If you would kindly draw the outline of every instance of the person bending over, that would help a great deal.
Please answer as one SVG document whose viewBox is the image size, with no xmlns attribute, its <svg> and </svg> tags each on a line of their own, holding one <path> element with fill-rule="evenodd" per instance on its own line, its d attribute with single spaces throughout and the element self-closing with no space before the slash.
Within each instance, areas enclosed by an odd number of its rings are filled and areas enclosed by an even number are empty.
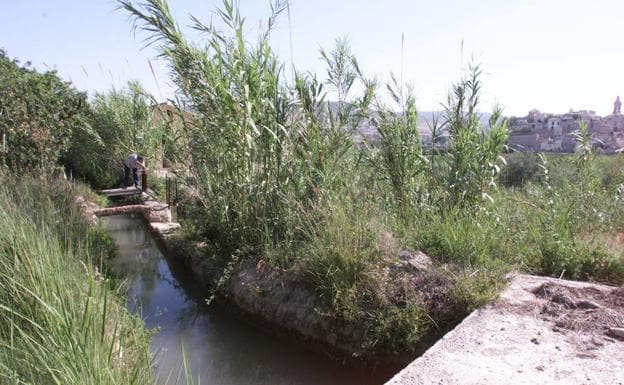
<svg viewBox="0 0 624 385">
<path fill-rule="evenodd" d="M 144 159 L 142 156 L 135 154 L 131 154 L 123 161 L 124 169 L 124 181 L 123 188 L 127 188 L 129 181 L 130 171 L 132 171 L 133 180 L 135 188 L 138 188 L 139 181 L 138 174 L 139 167 L 143 172 L 147 171 L 147 167 L 145 166 Z"/>
</svg>

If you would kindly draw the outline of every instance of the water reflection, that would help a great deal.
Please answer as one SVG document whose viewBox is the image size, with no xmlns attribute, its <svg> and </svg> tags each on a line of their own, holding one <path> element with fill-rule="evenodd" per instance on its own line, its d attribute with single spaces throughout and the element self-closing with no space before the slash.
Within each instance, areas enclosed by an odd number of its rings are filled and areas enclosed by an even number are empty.
<svg viewBox="0 0 624 385">
<path fill-rule="evenodd" d="M 165 384 L 170 376 L 172 384 L 179 375 L 181 384 L 186 383 L 181 371 L 183 346 L 195 380 L 203 384 L 218 385 L 248 384 L 252 385 L 282 385 L 381 384 L 391 374 L 350 368 L 308 351 L 297 345 L 279 340 L 235 319 L 215 306 L 207 307 L 197 290 L 184 284 L 173 275 L 166 261 L 138 219 L 126 216 L 104 218 L 104 224 L 119 246 L 120 255 L 111 262 L 111 270 L 126 279 L 130 298 L 130 310 L 141 313 L 148 328 L 158 328 L 158 332 L 152 337 L 151 350 L 157 355 L 159 383 Z"/>
</svg>

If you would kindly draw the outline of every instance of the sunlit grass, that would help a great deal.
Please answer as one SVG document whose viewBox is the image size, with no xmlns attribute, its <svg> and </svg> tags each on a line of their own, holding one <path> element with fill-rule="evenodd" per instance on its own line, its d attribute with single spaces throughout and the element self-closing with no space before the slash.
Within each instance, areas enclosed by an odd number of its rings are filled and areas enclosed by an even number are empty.
<svg viewBox="0 0 624 385">
<path fill-rule="evenodd" d="M 72 193 L 65 181 L 44 181 L 23 177 L 16 183 L 7 183 L 11 176 L 0 175 L 2 183 L 0 190 L 0 319 L 0 384 L 151 384 L 150 359 L 147 336 L 140 320 L 127 312 L 120 295 L 99 272 L 98 261 L 111 251 L 110 240 L 87 228 L 77 212 L 70 205 Z"/>
<path fill-rule="evenodd" d="M 193 27 L 202 33 L 202 43 L 189 41 L 174 19 L 165 0 L 148 0 L 141 4 L 128 0 L 119 0 L 119 4 L 160 51 L 172 70 L 172 80 L 198 117 L 185 131 L 187 142 L 177 149 L 182 154 L 193 154 L 186 186 L 192 192 L 182 206 L 185 229 L 220 255 L 226 278 L 237 263 L 248 258 L 264 258 L 276 268 L 292 271 L 300 281 L 312 286 L 338 320 L 366 326 L 370 330 L 362 344 L 368 348 L 395 352 L 412 349 L 428 329 L 452 318 L 454 322 L 495 295 L 508 271 L 520 271 L 576 279 L 624 282 L 621 256 L 585 239 L 583 234 L 621 231 L 623 178 L 612 165 L 603 175 L 591 151 L 586 126 L 574 134 L 581 151 L 572 157 L 556 159 L 539 156 L 506 166 L 507 125 L 500 108 L 495 107 L 488 128 L 480 120 L 481 68 L 475 64 L 451 87 L 435 135 L 440 144 L 426 152 L 421 145 L 416 104 L 408 86 L 395 81 L 383 86 L 365 76 L 345 39 L 337 39 L 334 49 L 319 52 L 327 68 L 326 79 L 294 70 L 294 79 L 290 83 L 268 39 L 287 3 L 278 0 L 272 3 L 272 14 L 254 42 L 247 40 L 245 24 L 235 1 L 225 0 L 218 14 L 224 30 L 192 18 Z M 400 252 L 423 250 L 434 259 L 432 278 L 446 288 L 443 310 L 431 315 L 420 295 L 407 290 L 409 295 L 393 296 L 389 270 L 395 266 Z M 381 138 L 378 143 L 358 143 L 353 139 L 362 123 L 378 130 Z M 393 248 L 380 248 L 383 239 L 394 239 Z M 385 106 L 385 91 L 394 105 Z"/>
</svg>

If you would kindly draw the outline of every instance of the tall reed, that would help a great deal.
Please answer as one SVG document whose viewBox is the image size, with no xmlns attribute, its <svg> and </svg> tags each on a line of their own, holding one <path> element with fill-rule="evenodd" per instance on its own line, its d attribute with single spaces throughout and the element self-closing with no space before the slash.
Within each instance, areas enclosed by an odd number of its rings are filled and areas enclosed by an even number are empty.
<svg viewBox="0 0 624 385">
<path fill-rule="evenodd" d="M 428 161 L 423 153 L 415 99 L 410 89 L 405 91 L 393 75 L 392 80 L 386 87 L 395 107 L 390 108 L 377 101 L 371 122 L 380 134 L 380 142 L 369 147 L 365 153 L 375 169 L 382 178 L 382 184 L 388 185 L 392 191 L 393 199 L 392 207 L 396 208 L 405 221 L 409 221 L 413 216 L 418 205 L 426 191 L 424 177 L 428 169 Z"/>
<path fill-rule="evenodd" d="M 163 143 L 167 142 L 169 123 L 166 119 L 157 120 L 155 114 L 164 112 L 158 111 L 156 106 L 150 104 L 151 100 L 137 82 L 129 82 L 126 89 L 113 89 L 109 92 L 96 94 L 88 115 L 89 129 L 82 128 L 74 130 L 71 145 L 65 157 L 66 167 L 96 188 L 110 188 L 119 183 L 122 175 L 122 161 L 131 153 L 142 154 L 151 168 L 163 155 Z"/>
<path fill-rule="evenodd" d="M 500 108 L 496 107 L 489 120 L 489 127 L 482 127 L 480 118 L 479 105 L 482 85 L 481 80 L 482 71 L 479 66 L 471 65 L 467 76 L 452 86 L 451 90 L 448 94 L 447 102 L 444 108 L 445 126 L 449 134 L 449 145 L 445 176 L 448 195 L 447 203 L 453 206 L 471 206 L 477 204 L 484 199 L 490 199 L 489 190 L 496 185 L 496 179 L 500 171 L 500 167 L 504 160 L 501 155 L 505 148 L 508 138 L 508 130 Z"/>
<path fill-rule="evenodd" d="M 226 251 L 234 252 L 243 245 L 251 249 L 278 243 L 296 236 L 291 231 L 299 225 L 291 223 L 301 208 L 309 207 L 335 186 L 341 183 L 341 171 L 352 148 L 351 133 L 358 125 L 371 100 L 372 86 L 368 85 L 356 103 L 346 103 L 353 83 L 364 79 L 345 41 L 338 40 L 334 51 L 321 53 L 329 68 L 327 84 L 339 95 L 338 104 L 332 104 L 324 100 L 323 84 L 312 77 L 297 73 L 294 87 L 288 87 L 283 78 L 283 69 L 269 43 L 269 36 L 286 4 L 283 0 L 272 3 L 272 14 L 255 43 L 251 44 L 246 40 L 244 20 L 233 0 L 225 0 L 219 14 L 224 32 L 193 17 L 193 27 L 206 38 L 201 47 L 188 41 L 177 26 L 165 0 L 150 0 L 139 8 L 130 1 L 123 0 L 118 3 L 135 18 L 135 26 L 149 33 L 148 41 L 160 44 L 161 54 L 168 62 L 181 95 L 191 104 L 197 115 L 194 123 L 186 127 L 188 144 L 178 149 L 191 155 L 189 186 L 196 190 L 204 215 L 197 214 L 197 227 L 219 241 Z"/>
</svg>

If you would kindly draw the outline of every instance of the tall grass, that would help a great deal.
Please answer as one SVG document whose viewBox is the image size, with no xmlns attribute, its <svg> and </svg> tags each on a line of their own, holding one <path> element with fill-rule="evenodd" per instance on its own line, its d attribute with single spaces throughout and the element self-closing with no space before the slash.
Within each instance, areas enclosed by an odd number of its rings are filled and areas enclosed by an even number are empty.
<svg viewBox="0 0 624 385">
<path fill-rule="evenodd" d="M 487 198 L 491 199 L 488 193 L 492 188 L 500 171 L 501 155 L 506 146 L 508 135 L 507 127 L 500 108 L 495 108 L 492 114 L 487 128 L 481 126 L 479 108 L 479 102 L 481 87 L 481 69 L 477 66 L 471 66 L 468 75 L 453 86 L 448 95 L 447 103 L 445 107 L 445 125 L 450 135 L 450 146 L 447 159 L 448 163 L 447 182 L 445 188 L 448 192 L 449 204 L 453 206 L 467 205 L 472 206 Z"/>
<path fill-rule="evenodd" d="M 263 31 L 256 46 L 249 47 L 242 33 L 244 21 L 233 2 L 225 2 L 220 17 L 232 35 L 223 36 L 211 25 L 205 25 L 194 19 L 194 27 L 206 36 L 206 49 L 198 48 L 187 41 L 179 30 L 165 1 L 155 0 L 146 3 L 147 12 L 143 13 L 129 2 L 121 2 L 151 34 L 149 38 L 162 43 L 162 53 L 169 61 L 177 85 L 184 96 L 191 101 L 199 117 L 193 126 L 186 127 L 189 144 L 181 150 L 192 156 L 191 183 L 198 191 L 206 216 L 201 226 L 218 236 L 226 246 L 236 240 L 246 244 L 263 243 L 265 224 L 271 228 L 283 226 L 280 196 L 288 177 L 283 171 L 285 147 L 281 141 L 287 134 L 285 130 L 287 101 L 284 89 L 280 83 L 281 69 L 268 44 L 268 33 L 276 17 L 284 8 L 284 3 L 276 3 L 267 31 Z"/>
<path fill-rule="evenodd" d="M 373 144 L 366 149 L 365 154 L 370 161 L 372 169 L 376 171 L 381 178 L 381 192 L 386 191 L 385 185 L 389 186 L 392 193 L 392 203 L 390 207 L 396 208 L 404 219 L 409 221 L 422 201 L 422 196 L 428 192 L 423 177 L 429 166 L 421 144 L 415 99 L 410 90 L 403 92 L 403 85 L 398 83 L 393 75 L 392 82 L 386 85 L 387 89 L 394 104 L 394 108 L 388 107 L 377 101 L 371 122 L 380 134 L 381 139 L 379 144 Z"/>
<path fill-rule="evenodd" d="M 119 5 L 133 17 L 135 28 L 147 33 L 147 42 L 158 44 L 161 55 L 169 64 L 180 95 L 198 113 L 194 123 L 184 127 L 188 142 L 177 150 L 191 155 L 190 177 L 186 182 L 193 199 L 185 216 L 186 225 L 212 245 L 227 267 L 244 258 L 265 258 L 276 267 L 292 271 L 318 291 L 338 319 L 365 325 L 371 332 L 364 337 L 367 348 L 397 351 L 413 349 L 415 342 L 438 325 L 456 320 L 492 296 L 499 287 L 505 272 L 517 269 L 544 274 L 589 279 L 624 281 L 622 251 L 604 250 L 588 234 L 612 235 L 623 229 L 617 222 L 622 212 L 615 190 L 600 185 L 591 151 L 583 147 L 585 132 L 577 134 L 581 147 L 576 168 L 562 170 L 555 184 L 548 164 L 536 164 L 528 181 L 508 190 L 499 188 L 499 173 L 506 168 L 504 154 L 509 134 L 500 108 L 495 107 L 487 128 L 480 120 L 481 68 L 471 65 L 466 76 L 452 86 L 439 121 L 434 123 L 434 148 L 428 153 L 421 144 L 416 105 L 409 88 L 393 79 L 385 89 L 393 105 L 385 105 L 377 82 L 365 77 L 345 39 L 337 39 L 334 49 L 320 52 L 327 69 L 327 79 L 296 70 L 290 85 L 268 39 L 286 2 L 272 2 L 272 14 L 253 44 L 247 39 L 245 23 L 234 0 L 225 0 L 218 13 L 223 30 L 192 18 L 193 27 L 204 35 L 199 45 L 187 40 L 170 13 L 166 0 L 149 0 L 137 6 L 130 0 L 119 0 Z M 421 249 L 435 258 L 431 275 L 406 277 L 404 286 L 395 274 L 400 253 Z M 363 122 L 379 130 L 380 142 L 361 146 L 352 139 Z M 446 291 L 435 301 L 425 302 L 427 282 L 434 282 Z M 409 284 L 422 285 L 420 294 Z M 442 146 L 442 132 L 448 140 Z M 619 177 L 612 172 L 611 183 Z"/>
<path fill-rule="evenodd" d="M 156 163 L 158 157 L 162 157 L 164 149 L 163 143 L 167 142 L 167 130 L 169 122 L 164 119 L 157 121 L 154 114 L 159 112 L 150 104 L 151 100 L 137 82 L 130 82 L 126 89 L 118 90 L 114 89 L 106 93 L 96 94 L 88 115 L 89 130 L 83 127 L 74 130 L 70 147 L 65 157 L 66 167 L 96 188 L 109 188 L 118 184 L 123 174 L 122 162 L 129 154 L 134 153 L 142 154 L 150 167 Z"/>
<path fill-rule="evenodd" d="M 72 192 L 62 180 L 45 181 L 23 177 L 17 181 L 15 176 L 2 174 L 0 192 L 0 319 L 0 384 L 140 384 L 151 383 L 150 359 L 147 336 L 139 319 L 129 315 L 111 284 L 97 271 L 98 261 L 111 251 L 111 243 L 102 235 L 85 227 L 78 212 L 71 207 Z"/>
<path fill-rule="evenodd" d="M 292 231 L 300 226 L 289 221 L 302 208 L 311 207 L 329 191 L 347 183 L 342 177 L 343 169 L 353 154 L 351 134 L 366 113 L 373 85 L 362 79 L 357 63 L 344 41 L 338 40 L 335 50 L 321 53 L 329 68 L 327 84 L 340 96 L 336 105 L 326 101 L 322 83 L 312 76 L 297 73 L 294 87 L 287 87 L 283 79 L 283 70 L 269 43 L 269 37 L 279 15 L 287 7 L 285 2 L 277 1 L 272 4 L 272 15 L 255 43 L 249 43 L 245 36 L 244 19 L 233 1 L 225 0 L 219 14 L 225 32 L 193 18 L 193 27 L 204 35 L 205 40 L 200 47 L 188 41 L 177 26 L 165 1 L 149 0 L 142 9 L 127 1 L 118 2 L 135 18 L 136 27 L 149 32 L 149 41 L 160 43 L 162 55 L 169 63 L 176 83 L 183 98 L 191 103 L 198 116 L 194 124 L 187 126 L 188 145 L 178 150 L 192 155 L 190 186 L 197 191 L 203 215 L 196 213 L 196 227 L 219 242 L 226 252 L 234 252 L 244 246 L 251 250 L 305 236 Z M 354 102 L 346 103 L 347 98 L 352 98 L 351 89 L 356 82 L 365 83 L 364 91 Z"/>
</svg>

